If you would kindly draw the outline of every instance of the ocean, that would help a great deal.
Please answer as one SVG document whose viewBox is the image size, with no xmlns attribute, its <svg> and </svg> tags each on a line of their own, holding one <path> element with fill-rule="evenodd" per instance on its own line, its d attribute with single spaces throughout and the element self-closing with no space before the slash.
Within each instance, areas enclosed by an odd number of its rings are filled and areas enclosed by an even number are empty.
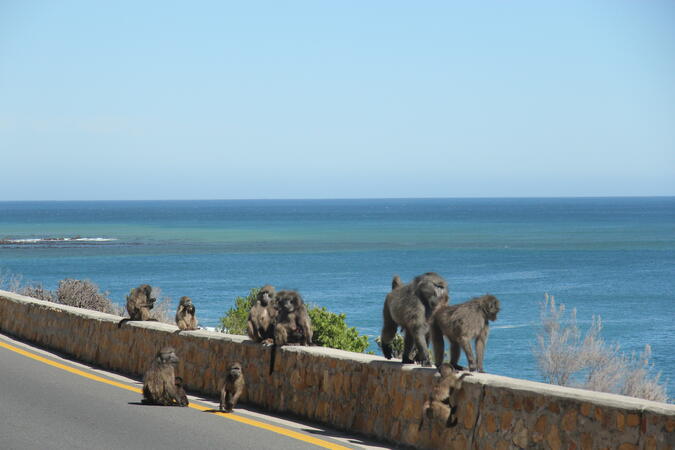
<svg viewBox="0 0 675 450">
<path fill-rule="evenodd" d="M 200 325 L 213 327 L 238 296 L 245 296 L 251 288 L 267 284 L 299 291 L 308 303 L 346 314 L 346 323 L 372 338 L 380 334 L 382 304 L 395 273 L 407 282 L 420 273 L 436 271 L 448 281 L 453 304 L 487 292 L 497 296 L 503 305 L 497 321 L 492 323 L 485 359 L 485 371 L 507 376 L 541 381 L 532 352 L 540 323 L 539 312 L 546 293 L 577 312 L 578 323 L 586 327 L 596 315 L 603 319 L 602 337 L 630 353 L 651 345 L 655 370 L 660 371 L 672 397 L 675 389 L 675 197 L 646 198 L 409 199 L 319 200 L 0 202 L 0 270 L 5 275 L 21 275 L 24 282 L 40 283 L 53 290 L 63 278 L 90 279 L 121 305 L 130 289 L 144 282 L 158 287 L 175 303 L 185 294 L 194 300 Z M 373 343 L 370 350 L 380 353 Z"/>
</svg>

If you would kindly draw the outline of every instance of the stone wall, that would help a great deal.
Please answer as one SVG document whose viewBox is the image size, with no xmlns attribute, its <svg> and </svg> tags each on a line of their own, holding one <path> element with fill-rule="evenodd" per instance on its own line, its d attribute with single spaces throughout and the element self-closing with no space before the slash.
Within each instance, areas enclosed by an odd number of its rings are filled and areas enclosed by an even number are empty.
<svg viewBox="0 0 675 450">
<path fill-rule="evenodd" d="M 0 330 L 111 370 L 141 376 L 159 347 L 169 345 L 175 347 L 182 361 L 178 370 L 191 390 L 216 397 L 219 380 L 230 360 L 242 361 L 248 389 L 241 401 L 272 411 L 285 412 L 386 441 L 422 448 L 468 448 L 633 449 L 672 449 L 675 445 L 675 405 L 652 402 L 615 395 L 597 393 L 486 374 L 476 374 L 466 378 L 460 395 L 459 424 L 453 428 L 427 423 L 419 430 L 422 403 L 435 373 L 433 369 L 402 365 L 380 357 L 318 347 L 287 347 L 279 350 L 274 375 L 269 375 L 270 348 L 252 342 L 244 337 L 204 331 L 176 333 L 176 326 L 153 322 L 130 322 L 118 329 L 120 317 L 51 303 L 0 291 Z"/>
</svg>

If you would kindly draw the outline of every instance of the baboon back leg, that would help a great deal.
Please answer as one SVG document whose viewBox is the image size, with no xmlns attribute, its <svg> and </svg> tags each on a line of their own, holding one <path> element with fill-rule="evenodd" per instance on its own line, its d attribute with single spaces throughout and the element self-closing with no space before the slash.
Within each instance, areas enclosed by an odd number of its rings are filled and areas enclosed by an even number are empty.
<svg viewBox="0 0 675 450">
<path fill-rule="evenodd" d="M 221 389 L 220 401 L 220 405 L 219 407 L 221 411 L 223 411 L 225 410 L 226 400 L 226 391 L 222 390 Z"/>
<path fill-rule="evenodd" d="M 444 336 L 439 327 L 433 326 L 431 332 L 434 356 L 434 360 L 436 367 L 440 367 L 443 362 L 444 350 Z"/>
<path fill-rule="evenodd" d="M 483 367 L 483 363 L 485 347 L 486 342 L 487 338 L 487 333 L 481 333 L 476 339 L 476 348 L 477 368 L 479 372 L 484 372 Z"/>
<path fill-rule="evenodd" d="M 415 362 L 409 357 L 414 344 L 414 340 L 412 334 L 409 330 L 405 330 L 404 339 L 404 347 L 402 355 L 402 364 L 411 364 Z"/>
<path fill-rule="evenodd" d="M 241 391 L 237 391 L 239 392 L 235 392 L 235 393 L 231 398 L 230 400 L 231 404 L 230 409 L 231 411 L 236 404 L 237 404 L 238 400 L 242 393 Z"/>
<path fill-rule="evenodd" d="M 446 422 L 446 427 L 451 428 L 457 425 L 458 421 L 458 418 L 456 414 L 457 408 L 456 404 L 455 406 L 450 407 L 450 412 L 448 416 L 448 418 Z"/>
<path fill-rule="evenodd" d="M 424 329 L 418 327 L 413 335 L 414 342 L 416 349 L 416 353 L 415 360 L 421 363 L 424 367 L 430 366 L 429 356 L 427 342 L 428 344 L 428 333 L 426 333 Z"/>
<path fill-rule="evenodd" d="M 227 411 L 231 411 L 232 409 L 232 394 L 229 390 L 226 394 L 225 405 L 225 410 Z"/>
<path fill-rule="evenodd" d="M 456 341 L 452 340 L 450 343 L 451 351 L 451 363 L 452 367 L 456 370 L 463 370 L 464 368 L 458 364 L 459 359 L 461 354 L 459 345 Z"/>
<path fill-rule="evenodd" d="M 381 343 L 383 354 L 387 360 L 393 357 L 392 353 L 391 343 L 396 335 L 397 325 L 391 316 L 387 307 L 385 306 L 383 313 L 383 327 L 381 333 Z"/>
<path fill-rule="evenodd" d="M 476 371 L 476 362 L 475 357 L 473 352 L 471 340 L 467 338 L 463 338 L 460 340 L 460 344 L 466 355 L 469 365 L 469 371 Z"/>
</svg>

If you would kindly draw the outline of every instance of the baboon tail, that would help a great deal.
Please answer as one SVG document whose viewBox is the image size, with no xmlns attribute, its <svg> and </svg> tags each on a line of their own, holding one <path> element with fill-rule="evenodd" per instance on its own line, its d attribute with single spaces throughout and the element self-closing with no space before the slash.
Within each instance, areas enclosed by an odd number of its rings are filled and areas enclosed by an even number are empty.
<svg viewBox="0 0 675 450">
<path fill-rule="evenodd" d="M 270 362 L 270 366 L 269 375 L 272 375 L 274 368 L 276 356 L 276 351 L 277 345 L 275 344 L 273 344 L 271 350 Z"/>
<path fill-rule="evenodd" d="M 118 328 L 121 328 L 123 324 L 131 320 L 130 318 L 125 318 L 121 320 L 118 324 Z"/>
</svg>

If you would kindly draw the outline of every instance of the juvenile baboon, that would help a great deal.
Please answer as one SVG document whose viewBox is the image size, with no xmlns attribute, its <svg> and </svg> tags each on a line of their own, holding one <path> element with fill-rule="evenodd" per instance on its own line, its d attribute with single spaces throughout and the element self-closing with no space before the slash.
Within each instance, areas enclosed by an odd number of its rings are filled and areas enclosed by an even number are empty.
<svg viewBox="0 0 675 450">
<path fill-rule="evenodd" d="M 441 364 L 444 352 L 444 341 L 443 336 L 447 337 L 451 346 L 451 366 L 459 371 L 464 368 L 457 364 L 460 356 L 460 347 L 464 350 L 469 364 L 469 370 L 483 372 L 483 364 L 485 347 L 489 332 L 489 321 L 495 321 L 500 310 L 500 302 L 494 295 L 485 295 L 471 299 L 464 303 L 456 305 L 444 305 L 435 312 L 432 318 L 432 336 L 436 365 Z M 476 357 L 474 357 L 471 340 L 475 340 Z"/>
<path fill-rule="evenodd" d="M 284 345 L 304 345 L 308 346 L 312 344 L 312 334 L 313 336 L 311 321 L 302 297 L 295 291 L 281 291 L 276 294 L 276 302 L 277 314 L 274 321 L 274 344 L 271 351 L 270 374 L 273 373 L 276 354 L 276 347 Z"/>
<path fill-rule="evenodd" d="M 249 313 L 247 327 L 248 337 L 257 342 L 273 339 L 273 319 L 276 315 L 276 310 L 274 307 L 275 295 L 276 295 L 274 287 L 270 285 L 264 285 L 258 293 L 256 301 Z"/>
<path fill-rule="evenodd" d="M 180 330 L 198 330 L 197 323 L 195 313 L 195 308 L 190 298 L 186 296 L 182 296 L 180 300 L 175 317 L 176 323 Z"/>
<path fill-rule="evenodd" d="M 456 399 L 456 395 L 461 388 L 463 378 L 471 374 L 465 373 L 460 376 L 456 376 L 451 366 L 446 363 L 442 363 L 439 368 L 440 376 L 435 381 L 428 399 L 423 406 L 423 412 L 419 427 L 421 429 L 425 417 L 440 420 L 447 427 L 454 427 L 457 423 L 457 418 L 456 413 L 458 405 Z"/>
<path fill-rule="evenodd" d="M 188 406 L 189 402 L 187 396 L 184 386 L 183 379 L 180 377 L 175 377 L 176 394 L 178 401 L 178 405 L 182 407 Z"/>
<path fill-rule="evenodd" d="M 245 386 L 245 382 L 240 362 L 234 362 L 229 366 L 220 391 L 220 410 L 224 412 L 232 412 L 239 398 L 242 394 Z"/>
<path fill-rule="evenodd" d="M 383 326 L 381 334 L 381 345 L 384 356 L 388 359 L 392 358 L 392 343 L 399 325 L 405 332 L 402 362 L 406 364 L 414 363 L 411 357 L 411 350 L 416 347 L 415 360 L 425 366 L 430 366 L 428 346 L 430 327 L 430 319 L 433 313 L 439 306 L 447 304 L 449 298 L 447 284 L 441 276 L 433 272 L 429 272 L 418 276 L 411 282 L 394 289 L 386 297 L 383 310 Z M 392 286 L 397 285 L 396 276 L 392 282 Z"/>
<path fill-rule="evenodd" d="M 175 368 L 178 364 L 179 360 L 172 347 L 163 347 L 158 352 L 154 358 L 149 369 L 145 373 L 144 378 L 142 403 L 147 404 L 154 404 L 168 406 L 181 404 L 177 390 Z"/>
<path fill-rule="evenodd" d="M 152 321 L 156 319 L 150 318 L 150 311 L 154 306 L 156 299 L 152 293 L 152 287 L 147 284 L 143 284 L 135 288 L 134 287 L 126 298 L 126 308 L 130 317 L 123 319 L 118 323 L 118 327 L 121 327 L 126 321 Z"/>
</svg>

